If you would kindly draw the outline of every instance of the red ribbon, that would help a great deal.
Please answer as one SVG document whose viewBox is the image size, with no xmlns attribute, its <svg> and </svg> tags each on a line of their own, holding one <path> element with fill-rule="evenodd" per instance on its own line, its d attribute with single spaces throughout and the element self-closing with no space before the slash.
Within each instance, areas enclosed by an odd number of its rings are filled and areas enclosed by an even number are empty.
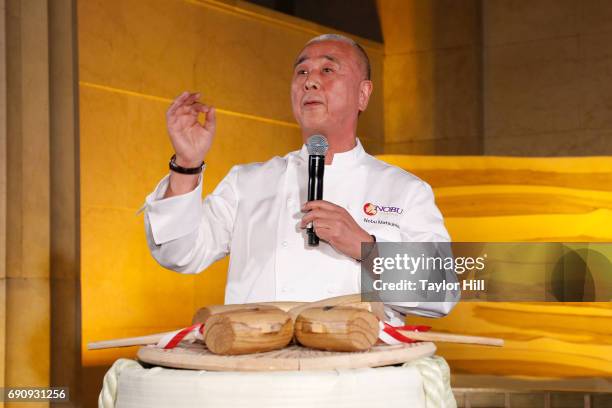
<svg viewBox="0 0 612 408">
<path fill-rule="evenodd" d="M 385 332 L 393 338 L 401 342 L 408 343 L 414 343 L 420 341 L 412 339 L 400 333 L 399 330 L 406 331 L 426 332 L 430 330 L 431 326 L 415 325 L 393 326 L 383 321 L 384 325 L 383 331 Z M 176 347 L 184 338 L 188 334 L 196 328 L 202 335 L 204 330 L 204 323 L 198 323 L 180 330 L 164 347 L 164 349 L 171 349 Z"/>
<path fill-rule="evenodd" d="M 398 330 L 414 331 L 419 332 L 425 332 L 430 330 L 431 326 L 417 325 L 394 326 L 387 324 L 389 323 L 384 322 L 384 326 L 383 331 L 385 332 L 395 339 L 401 342 L 408 343 L 414 343 L 420 341 L 418 340 L 411 339 L 400 333 Z"/>
<path fill-rule="evenodd" d="M 163 349 L 171 349 L 175 347 L 182 341 L 185 336 L 193 330 L 197 328 L 201 334 L 203 333 L 204 325 L 203 323 L 198 323 L 183 329 L 176 334 L 168 343 Z"/>
</svg>

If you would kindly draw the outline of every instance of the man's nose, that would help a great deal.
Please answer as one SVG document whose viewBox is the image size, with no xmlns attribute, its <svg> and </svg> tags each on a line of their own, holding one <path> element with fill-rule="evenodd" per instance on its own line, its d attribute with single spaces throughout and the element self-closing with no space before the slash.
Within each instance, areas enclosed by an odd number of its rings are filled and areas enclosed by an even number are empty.
<svg viewBox="0 0 612 408">
<path fill-rule="evenodd" d="M 313 75 L 309 75 L 304 84 L 305 90 L 310 90 L 315 89 L 315 90 L 319 89 L 320 85 L 318 81 Z"/>
</svg>

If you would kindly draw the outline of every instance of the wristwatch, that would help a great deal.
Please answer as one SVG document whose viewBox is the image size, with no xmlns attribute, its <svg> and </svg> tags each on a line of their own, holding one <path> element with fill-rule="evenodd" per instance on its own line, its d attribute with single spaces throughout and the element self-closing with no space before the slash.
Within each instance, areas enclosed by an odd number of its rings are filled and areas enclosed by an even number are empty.
<svg viewBox="0 0 612 408">
<path fill-rule="evenodd" d="M 205 163 L 203 160 L 200 166 L 192 168 L 187 168 L 180 166 L 176 163 L 176 155 L 174 154 L 171 158 L 169 164 L 169 169 L 175 172 L 182 174 L 192 175 L 199 174 L 203 170 Z"/>
</svg>

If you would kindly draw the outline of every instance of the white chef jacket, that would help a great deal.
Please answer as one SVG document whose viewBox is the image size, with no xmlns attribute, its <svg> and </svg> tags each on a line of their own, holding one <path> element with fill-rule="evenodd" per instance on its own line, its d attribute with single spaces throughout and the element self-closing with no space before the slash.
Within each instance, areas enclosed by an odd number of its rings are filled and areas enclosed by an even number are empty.
<svg viewBox="0 0 612 408">
<path fill-rule="evenodd" d="M 198 273 L 214 262 L 231 253 L 225 296 L 225 304 L 235 304 L 265 301 L 314 301 L 329 297 L 360 292 L 361 263 L 341 253 L 323 241 L 316 247 L 307 246 L 306 232 L 299 226 L 302 216 L 301 207 L 307 200 L 308 154 L 305 145 L 301 150 L 292 152 L 283 157 L 275 157 L 266 162 L 234 166 L 213 192 L 202 201 L 202 176 L 195 190 L 185 194 L 163 199 L 168 183 L 167 175 L 145 201 L 145 226 L 148 245 L 154 258 L 164 267 L 183 273 Z M 325 165 L 323 198 L 346 209 L 360 226 L 381 241 L 404 242 L 408 241 L 447 242 L 449 238 L 429 185 L 410 173 L 381 161 L 366 153 L 357 138 L 355 147 L 350 151 L 334 154 L 332 165 Z M 397 303 L 405 308 L 394 308 L 403 312 L 429 316 L 441 316 L 447 314 L 456 301 L 433 303 Z M 371 215 L 366 214 L 364 207 L 367 203 L 398 209 Z"/>
</svg>

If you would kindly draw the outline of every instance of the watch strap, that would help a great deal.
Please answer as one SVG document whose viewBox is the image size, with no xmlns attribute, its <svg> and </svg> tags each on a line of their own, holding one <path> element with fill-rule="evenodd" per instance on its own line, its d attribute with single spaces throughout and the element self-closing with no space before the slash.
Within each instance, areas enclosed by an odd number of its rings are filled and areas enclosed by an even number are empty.
<svg viewBox="0 0 612 408">
<path fill-rule="evenodd" d="M 193 175 L 201 173 L 204 167 L 205 163 L 203 160 L 200 166 L 192 168 L 188 168 L 180 166 L 176 163 L 176 155 L 174 154 L 171 158 L 169 164 L 169 169 L 175 172 L 182 174 Z"/>
</svg>

